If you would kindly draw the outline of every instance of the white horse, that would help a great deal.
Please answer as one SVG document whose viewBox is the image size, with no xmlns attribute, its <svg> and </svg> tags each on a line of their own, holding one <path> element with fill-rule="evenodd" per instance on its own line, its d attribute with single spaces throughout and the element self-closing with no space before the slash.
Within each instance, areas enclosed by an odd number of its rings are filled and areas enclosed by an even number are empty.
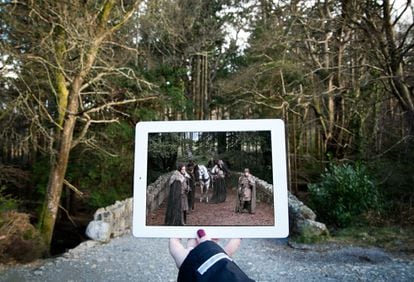
<svg viewBox="0 0 414 282">
<path fill-rule="evenodd" d="M 204 198 L 205 200 L 208 204 L 208 191 L 210 187 L 211 182 L 211 178 L 207 169 L 204 165 L 196 165 L 195 168 L 195 178 L 198 179 L 198 183 L 200 187 L 200 193 L 201 191 L 200 198 L 200 202 L 202 202 Z"/>
</svg>

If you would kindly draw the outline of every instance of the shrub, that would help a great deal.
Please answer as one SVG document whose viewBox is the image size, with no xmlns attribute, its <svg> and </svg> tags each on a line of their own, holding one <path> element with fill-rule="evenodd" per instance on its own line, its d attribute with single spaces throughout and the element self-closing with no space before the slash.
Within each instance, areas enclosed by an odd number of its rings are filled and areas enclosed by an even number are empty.
<svg viewBox="0 0 414 282">
<path fill-rule="evenodd" d="M 26 263 L 38 258 L 42 257 L 42 255 L 46 253 L 47 249 L 38 230 L 30 223 L 30 215 L 13 211 L 0 212 L 0 263 L 6 263 L 15 261 L 19 262 Z"/>
<path fill-rule="evenodd" d="M 5 193 L 5 187 L 0 187 L 0 213 L 3 212 L 14 210 L 16 210 L 18 207 L 18 200 L 15 199 Z"/>
<path fill-rule="evenodd" d="M 320 218 L 327 223 L 343 227 L 350 225 L 354 218 L 370 210 L 379 210 L 380 206 L 379 199 L 379 194 L 377 189 L 370 177 L 365 166 L 358 163 L 354 166 L 348 164 L 338 165 L 330 164 L 322 175 L 322 182 L 315 184 L 308 184 L 310 195 L 310 206 L 315 209 Z"/>
</svg>

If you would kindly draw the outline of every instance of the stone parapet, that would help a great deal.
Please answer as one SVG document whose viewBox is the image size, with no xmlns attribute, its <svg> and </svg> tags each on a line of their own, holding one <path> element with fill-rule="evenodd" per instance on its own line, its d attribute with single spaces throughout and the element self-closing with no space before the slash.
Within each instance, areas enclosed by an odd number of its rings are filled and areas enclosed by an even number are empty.
<svg viewBox="0 0 414 282">
<path fill-rule="evenodd" d="M 169 179 L 173 173 L 174 172 L 172 172 L 159 176 L 156 181 L 148 185 L 146 195 L 146 212 L 147 216 L 149 214 L 159 207 L 166 198 L 168 195 L 168 183 Z"/>
<path fill-rule="evenodd" d="M 110 240 L 110 238 L 116 237 L 126 233 L 132 228 L 132 220 L 133 198 L 128 198 L 122 201 L 118 201 L 114 204 L 104 208 L 100 208 L 95 212 L 93 221 L 88 224 L 86 231 L 86 235 L 90 238 L 97 241 L 106 242 Z"/>
</svg>

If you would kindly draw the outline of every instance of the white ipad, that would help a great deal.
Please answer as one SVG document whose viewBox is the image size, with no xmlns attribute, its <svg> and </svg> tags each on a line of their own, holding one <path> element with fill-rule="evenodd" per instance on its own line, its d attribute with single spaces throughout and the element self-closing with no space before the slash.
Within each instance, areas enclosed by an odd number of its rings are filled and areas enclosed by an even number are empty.
<svg viewBox="0 0 414 282">
<path fill-rule="evenodd" d="M 287 165 L 285 131 L 284 121 L 277 119 L 257 119 L 255 120 L 220 120 L 139 122 L 136 126 L 134 172 L 133 235 L 139 237 L 195 238 L 197 229 L 203 228 L 211 238 L 284 238 L 289 234 L 287 183 Z"/>
</svg>

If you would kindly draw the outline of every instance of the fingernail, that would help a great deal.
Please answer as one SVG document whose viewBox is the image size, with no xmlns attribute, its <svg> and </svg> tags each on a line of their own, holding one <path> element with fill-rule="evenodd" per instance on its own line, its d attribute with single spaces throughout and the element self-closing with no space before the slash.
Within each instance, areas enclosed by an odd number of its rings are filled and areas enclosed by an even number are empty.
<svg viewBox="0 0 414 282">
<path fill-rule="evenodd" d="M 205 231 L 203 229 L 199 229 L 197 232 L 197 234 L 200 239 L 206 235 Z"/>
</svg>

